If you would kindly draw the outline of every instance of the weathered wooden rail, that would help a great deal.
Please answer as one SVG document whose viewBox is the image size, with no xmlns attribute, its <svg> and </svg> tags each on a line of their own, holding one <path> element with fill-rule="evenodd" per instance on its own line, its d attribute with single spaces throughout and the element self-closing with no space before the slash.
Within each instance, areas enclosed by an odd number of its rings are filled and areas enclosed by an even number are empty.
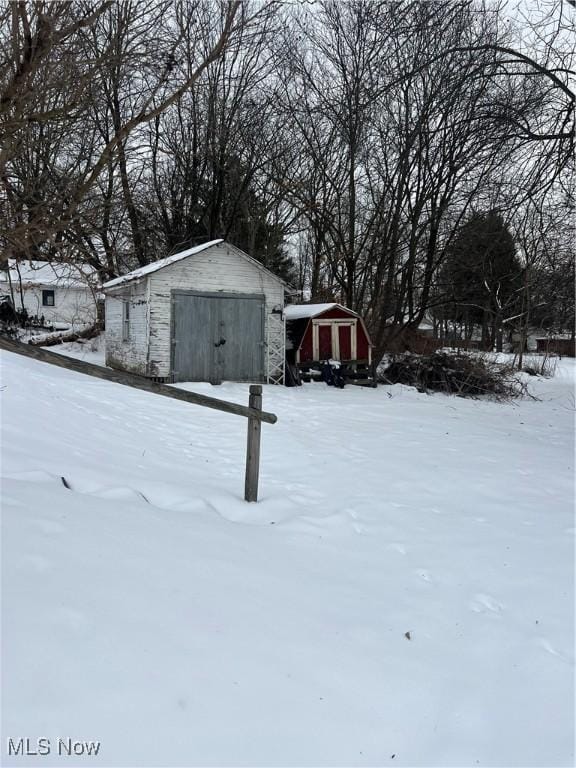
<svg viewBox="0 0 576 768">
<path fill-rule="evenodd" d="M 72 371 L 177 400 L 248 418 L 248 427 L 245 484 L 245 501 L 257 502 L 258 490 L 261 430 L 261 422 L 273 424 L 277 421 L 276 415 L 262 410 L 262 387 L 258 385 L 250 385 L 249 406 L 240 405 L 208 396 L 178 389 L 169 385 L 157 383 L 135 374 L 110 369 L 73 358 L 68 357 L 4 337 L 0 335 L 0 349 L 11 352 Z"/>
</svg>

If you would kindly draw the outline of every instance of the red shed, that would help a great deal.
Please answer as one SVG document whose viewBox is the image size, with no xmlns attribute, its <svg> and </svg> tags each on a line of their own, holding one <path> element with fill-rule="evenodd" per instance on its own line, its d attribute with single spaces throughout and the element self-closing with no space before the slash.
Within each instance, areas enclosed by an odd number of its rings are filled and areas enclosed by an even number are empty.
<svg viewBox="0 0 576 768">
<path fill-rule="evenodd" d="M 318 369 L 321 363 L 327 360 L 339 361 L 345 368 L 347 376 L 353 378 L 359 374 L 359 378 L 372 375 L 372 344 L 363 319 L 355 311 L 335 303 L 313 304 L 292 305 L 285 308 L 287 360 L 305 373 L 312 369 Z"/>
</svg>

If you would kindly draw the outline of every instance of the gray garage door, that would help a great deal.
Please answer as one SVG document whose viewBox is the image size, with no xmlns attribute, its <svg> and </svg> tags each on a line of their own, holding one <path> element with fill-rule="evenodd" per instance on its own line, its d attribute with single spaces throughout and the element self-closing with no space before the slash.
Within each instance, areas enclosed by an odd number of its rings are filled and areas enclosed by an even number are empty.
<svg viewBox="0 0 576 768">
<path fill-rule="evenodd" d="M 264 297 L 259 295 L 182 292 L 173 292 L 173 376 L 175 381 L 206 381 L 218 383 L 224 380 L 237 381 L 262 381 L 264 377 Z"/>
</svg>

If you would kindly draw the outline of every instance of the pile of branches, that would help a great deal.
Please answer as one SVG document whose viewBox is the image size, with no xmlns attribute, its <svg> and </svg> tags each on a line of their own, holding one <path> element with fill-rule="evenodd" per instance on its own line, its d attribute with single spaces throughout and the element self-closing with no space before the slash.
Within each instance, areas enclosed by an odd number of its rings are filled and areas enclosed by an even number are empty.
<svg viewBox="0 0 576 768">
<path fill-rule="evenodd" d="M 515 377 L 513 367 L 509 364 L 502 364 L 480 355 L 455 353 L 437 351 L 428 355 L 420 355 L 409 353 L 390 356 L 386 362 L 379 368 L 379 382 L 389 384 L 399 383 L 415 387 L 421 392 L 441 392 L 466 397 L 476 397 L 487 396 L 497 399 L 509 399 L 528 395 L 526 384 Z"/>
</svg>

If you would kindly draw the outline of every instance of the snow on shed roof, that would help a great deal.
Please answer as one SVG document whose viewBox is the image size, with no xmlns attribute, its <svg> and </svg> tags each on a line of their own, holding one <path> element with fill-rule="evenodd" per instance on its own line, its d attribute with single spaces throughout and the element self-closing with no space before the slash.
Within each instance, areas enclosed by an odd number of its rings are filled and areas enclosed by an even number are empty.
<svg viewBox="0 0 576 768">
<path fill-rule="evenodd" d="M 320 303 L 318 304 L 311 304 L 291 305 L 286 307 L 284 311 L 285 318 L 288 320 L 292 320 L 316 317 L 331 309 L 338 308 L 355 315 L 356 313 L 340 304 L 334 303 Z"/>
<path fill-rule="evenodd" d="M 92 266 L 85 264 L 39 261 L 31 260 L 19 261 L 10 258 L 8 262 L 10 280 L 17 285 L 21 279 L 22 285 L 33 285 L 86 288 L 88 283 L 97 286 L 98 280 L 96 271 Z M 8 271 L 0 269 L 0 283 L 8 283 Z"/>
<path fill-rule="evenodd" d="M 193 255 L 213 246 L 222 243 L 223 239 L 216 239 L 188 249 L 184 251 L 177 253 L 134 270 L 122 276 L 107 282 L 102 287 L 107 288 L 123 284 L 140 278 L 181 260 L 189 256 Z"/>
<path fill-rule="evenodd" d="M 104 283 L 103 288 L 115 287 L 134 280 L 137 280 L 167 266 L 219 244 L 225 242 L 222 238 L 213 240 L 172 255 L 132 271 L 124 275 Z M 286 285 L 285 281 L 269 270 L 260 262 L 240 249 L 228 243 L 225 244 L 235 251 L 246 260 L 259 269 L 265 272 L 284 286 Z"/>
</svg>

